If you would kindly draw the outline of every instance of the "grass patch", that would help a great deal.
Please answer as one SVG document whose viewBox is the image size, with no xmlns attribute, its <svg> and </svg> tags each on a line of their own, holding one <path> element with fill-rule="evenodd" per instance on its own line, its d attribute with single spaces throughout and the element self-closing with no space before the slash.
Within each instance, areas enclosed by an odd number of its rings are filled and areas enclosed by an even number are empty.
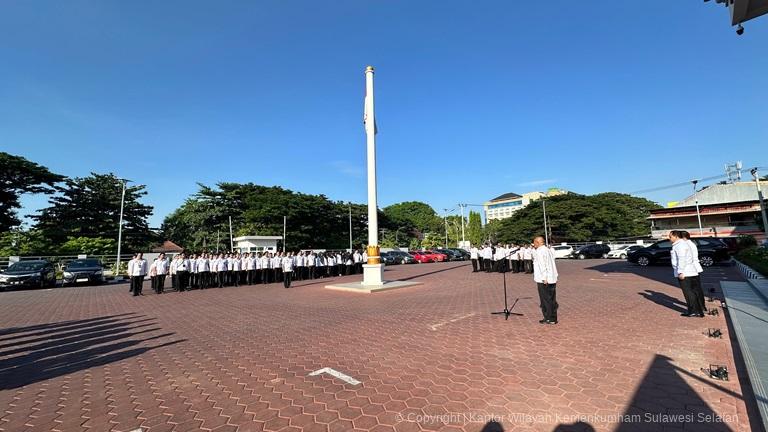
<svg viewBox="0 0 768 432">
<path fill-rule="evenodd" d="M 764 277 L 768 277 L 768 248 L 762 247 L 750 247 L 739 252 L 736 257 L 737 259 L 763 275 Z"/>
</svg>

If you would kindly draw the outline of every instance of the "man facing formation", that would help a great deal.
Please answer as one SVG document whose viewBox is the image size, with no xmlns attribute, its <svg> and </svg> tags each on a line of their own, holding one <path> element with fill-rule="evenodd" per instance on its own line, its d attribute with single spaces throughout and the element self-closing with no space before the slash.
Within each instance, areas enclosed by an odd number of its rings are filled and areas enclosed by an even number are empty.
<svg viewBox="0 0 768 432">
<path fill-rule="evenodd" d="M 543 237 L 539 236 L 534 239 L 533 244 L 535 250 L 531 252 L 534 280 L 537 284 L 543 318 L 539 322 L 542 324 L 558 324 L 557 314 L 558 304 L 556 300 L 556 286 L 558 275 L 554 255 L 546 245 Z"/>
<path fill-rule="evenodd" d="M 700 266 L 696 258 L 697 254 L 691 246 L 693 242 L 685 240 L 685 234 L 678 230 L 674 230 L 669 233 L 669 239 L 673 244 L 671 252 L 671 262 L 673 269 L 673 274 L 678 281 L 682 290 L 687 306 L 687 312 L 682 313 L 681 316 L 688 317 L 704 317 L 704 296 L 701 287 L 699 273 Z"/>
</svg>

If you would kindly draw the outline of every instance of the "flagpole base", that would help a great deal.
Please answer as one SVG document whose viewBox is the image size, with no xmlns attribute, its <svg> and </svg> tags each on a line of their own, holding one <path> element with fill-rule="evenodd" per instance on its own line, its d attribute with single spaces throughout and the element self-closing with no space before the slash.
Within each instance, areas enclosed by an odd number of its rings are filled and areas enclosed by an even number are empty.
<svg viewBox="0 0 768 432">
<path fill-rule="evenodd" d="M 363 264 L 363 280 L 362 285 L 367 286 L 380 286 L 384 284 L 383 274 L 384 272 L 384 264 Z"/>
</svg>

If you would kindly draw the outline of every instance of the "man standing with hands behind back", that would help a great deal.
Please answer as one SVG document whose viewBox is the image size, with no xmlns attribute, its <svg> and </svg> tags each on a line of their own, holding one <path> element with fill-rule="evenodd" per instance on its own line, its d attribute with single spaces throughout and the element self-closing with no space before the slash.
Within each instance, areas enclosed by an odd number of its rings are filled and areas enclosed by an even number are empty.
<svg viewBox="0 0 768 432">
<path fill-rule="evenodd" d="M 553 253 L 545 244 L 543 236 L 537 236 L 533 241 L 534 249 L 532 256 L 534 280 L 537 284 L 541 307 L 543 315 L 543 319 L 539 321 L 542 324 L 558 324 L 557 313 L 558 305 L 556 299 L 556 286 L 558 274 Z"/>
</svg>

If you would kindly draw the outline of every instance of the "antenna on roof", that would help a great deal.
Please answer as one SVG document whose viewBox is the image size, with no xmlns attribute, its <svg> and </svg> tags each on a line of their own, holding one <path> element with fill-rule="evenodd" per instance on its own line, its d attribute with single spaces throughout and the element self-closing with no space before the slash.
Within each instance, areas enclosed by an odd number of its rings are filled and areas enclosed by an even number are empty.
<svg viewBox="0 0 768 432">
<path fill-rule="evenodd" d="M 725 172 L 728 179 L 727 182 L 729 183 L 733 183 L 737 182 L 741 180 L 742 162 L 738 161 L 732 164 L 725 164 Z"/>
</svg>

